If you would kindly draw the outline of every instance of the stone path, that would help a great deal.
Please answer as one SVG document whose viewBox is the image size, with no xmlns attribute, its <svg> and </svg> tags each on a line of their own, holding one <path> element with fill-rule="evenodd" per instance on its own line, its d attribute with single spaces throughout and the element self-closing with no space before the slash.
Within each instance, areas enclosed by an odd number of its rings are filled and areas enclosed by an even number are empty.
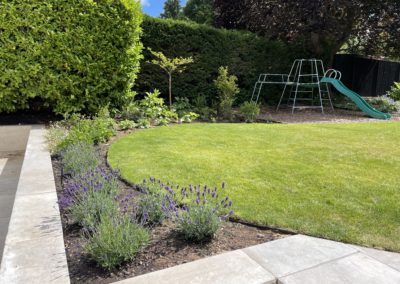
<svg viewBox="0 0 400 284">
<path fill-rule="evenodd" d="M 11 216 L 15 195 L 17 188 L 24 155 L 30 127 L 15 127 L 9 126 L 7 127 L 0 127 L 0 264 L 2 256 L 6 237 L 8 230 L 9 221 Z"/>
<path fill-rule="evenodd" d="M 118 282 L 118 284 L 141 284 L 148 283 L 171 284 L 217 283 L 276 284 L 354 284 L 400 284 L 400 254 L 381 251 L 301 235 L 297 235 L 282 239 L 200 260 Z"/>
</svg>

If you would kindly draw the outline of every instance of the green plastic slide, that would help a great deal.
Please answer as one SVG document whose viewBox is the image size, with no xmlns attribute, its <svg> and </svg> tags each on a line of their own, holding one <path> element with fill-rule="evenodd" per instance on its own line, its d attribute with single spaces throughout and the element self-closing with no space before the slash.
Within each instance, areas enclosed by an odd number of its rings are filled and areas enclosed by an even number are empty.
<svg viewBox="0 0 400 284">
<path fill-rule="evenodd" d="M 369 104 L 359 95 L 348 88 L 339 80 L 332 78 L 327 77 L 323 77 L 320 82 L 321 83 L 325 83 L 333 85 L 338 91 L 350 99 L 365 113 L 369 116 L 373 118 L 382 119 L 388 120 L 391 119 L 391 115 L 388 113 L 384 113 L 379 111 L 374 108 Z"/>
</svg>

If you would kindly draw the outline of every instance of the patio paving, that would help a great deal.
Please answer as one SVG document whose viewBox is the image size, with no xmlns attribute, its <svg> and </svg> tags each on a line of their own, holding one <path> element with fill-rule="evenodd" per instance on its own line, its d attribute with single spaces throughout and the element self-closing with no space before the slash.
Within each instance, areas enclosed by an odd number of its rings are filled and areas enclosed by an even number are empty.
<svg viewBox="0 0 400 284">
<path fill-rule="evenodd" d="M 189 263 L 125 280 L 116 283 L 120 284 L 169 283 L 233 283 L 260 284 L 264 283 L 293 284 L 321 284 L 363 284 L 400 283 L 400 254 L 375 250 L 302 235 L 296 235 L 290 237 L 235 251 Z"/>
<path fill-rule="evenodd" d="M 4 126 L 0 128 L 0 204 L 0 264 L 3 253 L 6 236 L 8 231 L 8 227 L 12 211 L 19 178 L 23 161 L 25 149 L 29 133 L 30 127 L 12 126 Z"/>
</svg>

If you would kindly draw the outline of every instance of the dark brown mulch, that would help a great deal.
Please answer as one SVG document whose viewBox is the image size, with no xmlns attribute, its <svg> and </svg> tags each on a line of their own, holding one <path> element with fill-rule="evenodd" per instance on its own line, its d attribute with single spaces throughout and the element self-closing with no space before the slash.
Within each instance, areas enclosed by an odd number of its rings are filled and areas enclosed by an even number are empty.
<svg viewBox="0 0 400 284">
<path fill-rule="evenodd" d="M 120 268 L 110 272 L 104 270 L 98 267 L 83 251 L 84 240 L 81 236 L 81 232 L 79 227 L 68 223 L 68 219 L 64 216 L 62 217 L 64 232 L 64 239 L 67 256 L 69 271 L 72 284 L 77 283 L 94 283 L 99 284 L 106 283 L 110 283 L 132 277 L 200 259 L 206 257 L 282 238 L 288 235 L 284 232 L 251 226 L 233 222 L 227 222 L 221 227 L 216 236 L 212 241 L 201 244 L 197 244 L 189 242 L 182 238 L 175 230 L 173 224 L 168 223 L 155 227 L 151 229 L 151 243 L 147 248 L 132 261 L 121 266 Z M 53 166 L 58 196 L 62 191 L 62 181 L 61 162 L 56 156 L 53 160 Z M 102 163 L 106 165 L 106 157 L 108 145 L 100 145 L 97 150 L 102 159 Z M 122 192 L 132 192 L 133 187 L 123 181 L 119 181 Z"/>
</svg>

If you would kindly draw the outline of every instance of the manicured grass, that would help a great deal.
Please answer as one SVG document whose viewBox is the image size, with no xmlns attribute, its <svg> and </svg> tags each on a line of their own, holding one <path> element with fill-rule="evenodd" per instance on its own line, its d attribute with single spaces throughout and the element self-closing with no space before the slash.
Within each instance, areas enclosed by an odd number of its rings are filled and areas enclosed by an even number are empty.
<svg viewBox="0 0 400 284">
<path fill-rule="evenodd" d="M 236 216 L 251 222 L 295 230 L 304 233 L 336 240 L 400 251 L 400 123 L 375 123 L 371 124 L 309 124 L 287 125 L 245 124 L 206 124 L 178 125 L 139 131 L 120 139 L 109 148 L 109 161 L 113 167 L 121 169 L 123 177 L 137 183 L 150 176 L 184 185 L 193 184 L 206 184 L 210 186 L 219 186 L 224 180 L 227 185 L 229 196 L 233 199 Z"/>
</svg>

